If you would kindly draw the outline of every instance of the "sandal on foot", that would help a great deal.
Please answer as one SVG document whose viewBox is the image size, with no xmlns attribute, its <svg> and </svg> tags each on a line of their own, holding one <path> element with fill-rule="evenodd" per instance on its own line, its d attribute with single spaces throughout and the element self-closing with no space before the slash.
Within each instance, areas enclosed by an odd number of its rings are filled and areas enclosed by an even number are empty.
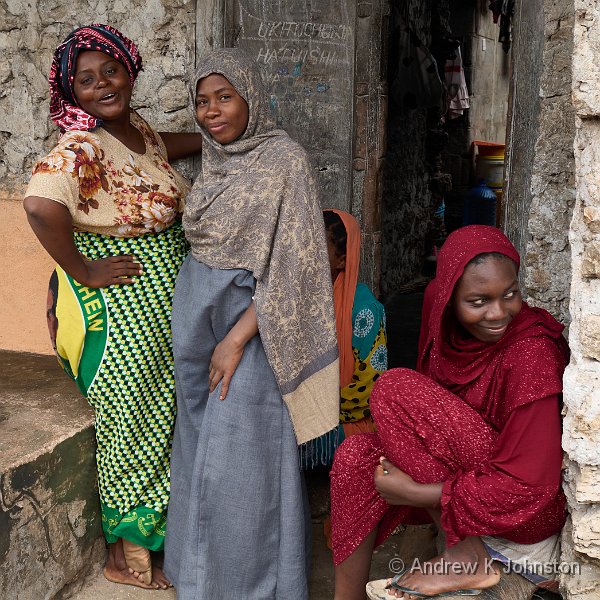
<svg viewBox="0 0 600 600">
<path fill-rule="evenodd" d="M 462 589 L 431 595 L 426 594 L 398 584 L 393 581 L 389 584 L 388 589 L 393 589 L 410 595 L 417 598 L 445 598 L 459 596 L 477 596 L 481 594 L 482 590 L 480 589 Z"/>
<path fill-rule="evenodd" d="M 400 579 L 408 570 L 404 569 L 395 575 L 391 580 L 387 579 L 374 580 L 366 584 L 366 591 L 367 595 L 370 600 L 389 600 L 394 598 L 394 596 L 390 595 L 387 590 L 391 588 L 394 583 L 397 584 Z"/>
<path fill-rule="evenodd" d="M 389 595 L 387 587 L 388 579 L 382 579 L 369 582 L 366 586 L 366 591 L 367 595 L 370 600 L 392 600 L 393 596 Z"/>
<path fill-rule="evenodd" d="M 122 540 L 125 559 L 127 565 L 131 570 L 139 573 L 140 575 L 139 580 L 148 585 L 150 585 L 152 581 L 152 567 L 150 551 L 148 549 L 123 538 Z"/>
</svg>

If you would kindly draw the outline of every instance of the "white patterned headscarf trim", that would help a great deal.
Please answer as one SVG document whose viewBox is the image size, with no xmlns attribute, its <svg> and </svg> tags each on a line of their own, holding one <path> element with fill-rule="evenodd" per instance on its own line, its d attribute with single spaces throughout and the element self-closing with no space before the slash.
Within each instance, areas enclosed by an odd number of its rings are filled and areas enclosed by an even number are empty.
<svg viewBox="0 0 600 600">
<path fill-rule="evenodd" d="M 256 279 L 255 303 L 260 336 L 291 418 L 300 445 L 337 427 L 339 416 L 339 370 L 332 288 L 322 214 L 312 168 L 306 152 L 282 130 L 275 128 L 257 66 L 240 49 L 221 49 L 212 53 L 201 62 L 191 83 L 194 94 L 199 80 L 213 73 L 225 76 L 249 105 L 249 120 L 245 133 L 231 144 L 219 145 L 203 127 L 202 169 L 187 200 L 184 216 L 184 225 L 195 259 L 213 268 L 238 268 L 250 270 Z"/>
</svg>

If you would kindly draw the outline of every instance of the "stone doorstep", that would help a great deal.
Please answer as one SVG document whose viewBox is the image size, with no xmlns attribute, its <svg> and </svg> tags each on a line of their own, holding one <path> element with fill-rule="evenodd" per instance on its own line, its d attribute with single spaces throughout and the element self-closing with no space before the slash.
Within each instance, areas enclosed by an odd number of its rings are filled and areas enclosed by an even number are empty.
<svg viewBox="0 0 600 600">
<path fill-rule="evenodd" d="M 101 535 L 95 465 L 95 442 L 92 411 L 73 383 L 64 374 L 53 357 L 0 351 L 2 377 L 0 387 L 0 589 L 7 593 L 6 599 L 37 600 L 59 598 L 63 590 L 84 577 L 87 572 L 100 566 L 104 558 L 104 545 Z"/>
</svg>

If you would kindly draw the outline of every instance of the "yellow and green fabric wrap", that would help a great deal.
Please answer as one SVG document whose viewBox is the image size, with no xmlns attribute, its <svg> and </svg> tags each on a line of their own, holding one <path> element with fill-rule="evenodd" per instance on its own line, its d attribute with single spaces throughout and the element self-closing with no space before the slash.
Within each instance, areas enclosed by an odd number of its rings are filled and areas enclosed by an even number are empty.
<svg viewBox="0 0 600 600">
<path fill-rule="evenodd" d="M 98 479 L 104 533 L 109 543 L 125 538 L 153 550 L 161 550 L 164 540 L 169 490 L 169 463 L 176 406 L 170 323 L 171 305 L 176 276 L 188 250 L 180 223 L 163 232 L 128 238 L 121 238 L 86 232 L 74 232 L 75 242 L 80 252 L 91 260 L 116 255 L 134 255 L 143 266 L 143 274 L 131 285 L 116 285 L 98 289 L 83 287 L 58 266 L 51 280 L 49 303 L 49 324 L 53 312 L 56 353 L 63 368 L 72 377 L 95 411 Z"/>
</svg>

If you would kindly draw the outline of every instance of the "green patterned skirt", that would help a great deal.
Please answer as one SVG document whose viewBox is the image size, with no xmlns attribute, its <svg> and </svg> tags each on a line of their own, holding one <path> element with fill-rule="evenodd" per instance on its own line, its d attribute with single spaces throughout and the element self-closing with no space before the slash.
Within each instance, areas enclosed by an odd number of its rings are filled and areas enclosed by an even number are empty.
<svg viewBox="0 0 600 600">
<path fill-rule="evenodd" d="M 104 532 L 109 543 L 125 538 L 152 550 L 162 549 L 164 540 L 169 490 L 169 463 L 176 405 L 170 322 L 172 297 L 178 271 L 188 251 L 181 225 L 177 224 L 164 232 L 132 238 L 119 238 L 83 232 L 75 232 L 75 242 L 81 253 L 90 259 L 127 254 L 135 256 L 142 265 L 144 273 L 133 284 L 95 289 L 83 287 L 57 266 L 51 278 L 48 301 L 48 321 L 53 342 L 60 363 L 77 384 L 95 411 L 98 479 Z"/>
</svg>

